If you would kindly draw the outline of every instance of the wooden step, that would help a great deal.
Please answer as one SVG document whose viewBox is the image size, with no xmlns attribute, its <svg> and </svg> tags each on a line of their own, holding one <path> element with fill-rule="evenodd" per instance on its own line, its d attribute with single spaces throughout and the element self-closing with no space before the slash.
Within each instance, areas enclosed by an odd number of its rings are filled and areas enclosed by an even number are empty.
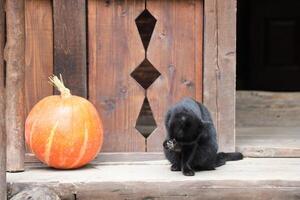
<svg viewBox="0 0 300 200">
<path fill-rule="evenodd" d="M 75 170 L 60 170 L 50 169 L 40 164 L 27 164 L 27 170 L 22 173 L 8 173 L 7 178 L 9 191 L 9 195 L 12 196 L 26 187 L 35 186 L 49 187 L 55 190 L 58 195 L 63 199 L 76 199 L 83 200 L 104 199 L 108 200 L 113 199 L 182 199 L 236 199 L 240 200 L 247 199 L 286 199 L 291 200 L 300 198 L 300 158 L 246 158 L 241 161 L 230 162 L 214 171 L 207 171 L 197 172 L 195 176 L 191 177 L 184 176 L 179 172 L 170 172 L 170 167 L 167 161 L 162 159 L 147 161 L 123 161 L 119 162 L 115 161 L 101 161 L 97 160 L 93 163 L 81 169 Z"/>
<path fill-rule="evenodd" d="M 245 156 L 252 157 L 300 157 L 300 126 L 296 127 L 240 127 L 236 128 L 236 151 L 242 152 Z"/>
</svg>

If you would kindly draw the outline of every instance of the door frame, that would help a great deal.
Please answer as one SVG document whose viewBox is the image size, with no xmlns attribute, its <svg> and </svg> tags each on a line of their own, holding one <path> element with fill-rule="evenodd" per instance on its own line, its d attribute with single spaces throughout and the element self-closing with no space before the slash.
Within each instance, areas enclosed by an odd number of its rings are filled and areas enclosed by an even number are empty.
<svg viewBox="0 0 300 200">
<path fill-rule="evenodd" d="M 219 150 L 228 152 L 235 151 L 235 92 L 236 84 L 235 80 L 236 74 L 236 14 L 237 4 L 236 0 L 205 0 L 204 5 L 204 48 L 203 83 L 203 102 L 211 112 L 218 134 Z"/>
</svg>

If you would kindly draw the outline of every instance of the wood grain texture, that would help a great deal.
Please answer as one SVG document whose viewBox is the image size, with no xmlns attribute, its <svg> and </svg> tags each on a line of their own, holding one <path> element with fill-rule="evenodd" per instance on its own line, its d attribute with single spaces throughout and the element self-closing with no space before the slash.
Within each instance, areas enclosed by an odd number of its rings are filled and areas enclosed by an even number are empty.
<svg viewBox="0 0 300 200">
<path fill-rule="evenodd" d="M 242 146 L 238 143 L 237 142 L 236 151 L 240 152 L 245 156 L 247 157 L 258 158 L 299 158 L 300 156 L 300 149 L 298 148 L 293 148 L 289 147 L 285 148 L 286 147 L 269 147 L 259 146 L 253 145 L 255 146 L 248 145 Z"/>
<path fill-rule="evenodd" d="M 184 97 L 193 97 L 202 102 L 202 48 L 203 8 L 202 10 L 203 2 L 199 0 L 185 1 L 148 0 L 147 3 L 147 8 L 152 15 L 157 19 L 157 22 L 148 49 L 147 56 L 149 60 L 153 65 L 162 75 L 148 88 L 147 94 L 158 128 L 147 138 L 148 151 L 162 151 L 162 142 L 165 137 L 164 118 L 166 112 L 171 105 L 177 102 Z"/>
<path fill-rule="evenodd" d="M 296 127 L 282 126 L 281 127 L 275 126 L 263 126 L 265 127 L 257 126 L 258 127 L 252 126 L 248 127 L 236 127 L 236 150 L 243 153 L 244 156 L 251 157 L 300 157 L 300 133 L 299 135 L 300 126 Z"/>
<path fill-rule="evenodd" d="M 7 64 L 6 77 L 6 122 L 7 144 L 7 171 L 13 172 L 22 171 L 24 170 L 24 158 L 25 154 L 24 141 L 24 131 L 25 93 L 25 89 L 24 85 L 25 81 L 25 13 L 24 0 L 11 0 L 6 2 L 7 42 L 5 49 L 5 55 Z"/>
<path fill-rule="evenodd" d="M 89 59 L 89 98 L 96 106 L 102 117 L 104 126 L 104 139 L 103 151 L 145 151 L 145 139 L 135 128 L 135 123 L 144 99 L 144 90 L 129 74 L 143 61 L 145 53 L 135 22 L 136 17 L 144 10 L 144 1 L 140 0 L 126 1 L 102 1 L 90 0 L 88 3 L 88 17 Z"/>
<path fill-rule="evenodd" d="M 263 127 L 267 126 L 280 127 L 300 127 L 300 92 L 275 92 L 253 91 L 237 91 L 236 98 L 236 127 Z"/>
<path fill-rule="evenodd" d="M 91 163 L 96 164 L 103 164 L 107 163 L 119 165 L 122 164 L 129 164 L 130 162 L 134 162 L 153 161 L 164 160 L 165 158 L 163 152 L 103 152 L 97 156 Z M 25 162 L 27 165 L 38 165 L 38 163 L 42 164 L 41 163 L 32 153 L 27 153 L 25 156 Z"/>
<path fill-rule="evenodd" d="M 203 102 L 203 41 L 204 31 L 203 33 L 204 28 L 203 24 L 204 14 L 204 2 L 202 1 L 198 1 L 196 0 L 195 5 L 195 33 L 195 43 L 194 41 L 195 47 L 195 94 L 195 99 L 201 102 Z"/>
<path fill-rule="evenodd" d="M 26 188 L 15 195 L 9 200 L 16 200 L 33 199 L 38 199 L 55 200 L 60 200 L 59 196 L 52 190 L 47 187 L 29 187 L 31 188 Z"/>
<path fill-rule="evenodd" d="M 53 190 L 63 199 L 82 199 L 86 199 L 90 200 L 97 199 L 176 199 L 232 199 L 237 200 L 242 199 L 273 199 L 277 200 L 286 199 L 299 199 L 300 191 L 300 172 L 299 170 L 300 158 L 246 158 L 243 160 L 235 162 L 230 162 L 214 171 L 207 171 L 197 172 L 194 177 L 187 177 L 182 175 L 181 172 L 174 172 L 170 171 L 170 166 L 166 160 L 157 161 L 133 162 L 119 164 L 105 163 L 93 164 L 85 168 L 69 171 L 59 171 L 48 168 L 44 166 L 32 166 L 30 169 L 23 173 L 8 174 L 9 197 L 17 193 L 27 187 L 48 187 Z"/>
<path fill-rule="evenodd" d="M 108 184 L 104 186 L 100 187 L 96 184 L 87 186 L 78 191 L 78 199 L 86 200 L 113 199 L 136 199 L 134 200 L 143 199 L 170 200 L 180 200 L 184 199 L 199 200 L 197 199 L 213 200 L 221 198 L 223 200 L 235 200 L 258 199 L 276 199 L 274 200 L 289 199 L 294 200 L 298 199 L 299 191 L 295 188 L 278 188 L 280 189 L 270 188 L 216 188 L 218 189 L 208 188 L 210 189 L 197 187 L 194 186 L 198 184 L 196 182 L 188 184 L 189 183 L 172 182 L 172 184 L 158 183 L 151 185 L 148 183 L 139 183 L 134 184 L 126 183 L 122 183 L 118 185 Z M 182 190 L 182 188 L 189 188 L 187 192 Z M 107 192 L 108 191 L 115 191 L 117 192 Z"/>
<path fill-rule="evenodd" d="M 5 200 L 6 200 L 7 192 L 6 193 L 7 188 L 6 183 L 6 143 L 5 122 L 5 87 L 4 83 L 5 79 L 4 71 L 5 67 L 4 58 L 5 33 L 5 21 L 4 4 L 4 0 L 0 0 L 0 199 Z"/>
<path fill-rule="evenodd" d="M 203 102 L 211 112 L 218 133 L 219 151 L 235 151 L 235 74 L 236 70 L 235 66 L 236 48 L 235 44 L 236 36 L 236 0 L 230 0 L 226 1 L 220 0 L 211 0 L 205 2 L 204 10 L 205 14 L 204 27 L 205 27 L 204 34 L 204 79 L 203 85 L 204 93 Z"/>
<path fill-rule="evenodd" d="M 84 97 L 87 97 L 87 69 L 86 56 L 87 52 L 86 41 L 86 0 L 53 0 L 53 8 L 54 30 L 54 73 L 57 75 L 62 74 L 64 78 L 65 84 L 71 91 L 72 94 Z"/>
<path fill-rule="evenodd" d="M 296 92 L 273 92 L 251 91 L 237 91 L 236 100 L 236 150 L 241 151 L 244 155 L 252 157 L 300 157 L 300 136 L 299 132 L 300 128 L 300 108 L 299 104 L 300 98 L 300 93 Z"/>
<path fill-rule="evenodd" d="M 25 98 L 26 104 L 25 117 L 29 113 L 31 109 L 38 101 L 47 96 L 52 95 L 53 91 L 52 86 L 48 82 L 48 78 L 53 72 L 53 33 L 52 10 L 52 4 L 50 0 L 25 0 L 25 32 L 26 36 L 25 47 Z"/>
<path fill-rule="evenodd" d="M 299 199 L 299 187 L 280 187 L 272 188 L 272 184 L 263 186 L 251 187 L 241 186 L 243 187 L 226 187 L 216 188 L 204 186 L 199 186 L 197 181 L 192 182 L 172 182 L 172 184 L 162 183 L 143 182 L 131 183 L 130 182 L 93 184 L 75 184 L 47 183 L 25 183 L 9 184 L 10 193 L 9 196 L 16 193 L 29 186 L 34 187 L 48 187 L 55 191 L 61 199 L 70 200 L 104 200 L 111 199 L 109 200 L 130 199 L 137 200 L 141 199 L 170 200 L 180 200 L 184 199 L 199 200 L 197 199 L 214 200 L 218 199 L 227 200 L 238 200 L 261 199 L 265 199 L 280 200 L 284 199 L 295 200 Z M 183 192 L 182 188 L 188 188 Z"/>
</svg>

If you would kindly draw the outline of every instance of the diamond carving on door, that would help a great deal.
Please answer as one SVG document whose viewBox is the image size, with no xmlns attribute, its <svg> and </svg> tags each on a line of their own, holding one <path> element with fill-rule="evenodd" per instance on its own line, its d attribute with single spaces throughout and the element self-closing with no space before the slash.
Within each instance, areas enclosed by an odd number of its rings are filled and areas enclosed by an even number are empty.
<svg viewBox="0 0 300 200">
<path fill-rule="evenodd" d="M 107 1 L 89 0 L 88 8 L 89 68 L 89 98 L 96 106 L 102 116 L 104 127 L 104 142 L 103 151 L 117 152 L 124 151 L 162 151 L 162 143 L 165 137 L 164 118 L 167 109 L 174 103 L 186 96 L 191 96 L 201 101 L 202 91 L 202 40 L 203 0 L 180 1 L 156 0 Z"/>
<path fill-rule="evenodd" d="M 154 28 L 155 28 L 156 20 L 146 8 L 135 20 L 145 51 L 145 57 L 141 64 L 131 73 L 132 78 L 136 80 L 138 84 L 139 84 L 144 88 L 145 92 L 144 102 L 143 103 L 136 123 L 135 127 L 145 138 L 145 144 L 146 146 L 145 151 L 147 151 L 147 139 L 150 135 L 157 127 L 151 108 L 150 104 L 147 98 L 147 90 L 160 75 L 160 72 L 156 70 L 156 69 L 147 58 L 147 50 Z"/>
</svg>

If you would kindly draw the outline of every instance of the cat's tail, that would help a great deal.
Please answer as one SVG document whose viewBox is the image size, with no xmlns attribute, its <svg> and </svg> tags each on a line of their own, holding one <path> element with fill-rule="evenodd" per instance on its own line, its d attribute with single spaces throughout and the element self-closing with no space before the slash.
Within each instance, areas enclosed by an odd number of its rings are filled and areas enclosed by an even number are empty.
<svg viewBox="0 0 300 200">
<path fill-rule="evenodd" d="M 235 152 L 227 153 L 221 152 L 217 154 L 216 164 L 216 168 L 217 167 L 224 165 L 226 162 L 227 161 L 231 161 L 242 160 L 243 158 L 243 154 L 239 152 Z"/>
</svg>

